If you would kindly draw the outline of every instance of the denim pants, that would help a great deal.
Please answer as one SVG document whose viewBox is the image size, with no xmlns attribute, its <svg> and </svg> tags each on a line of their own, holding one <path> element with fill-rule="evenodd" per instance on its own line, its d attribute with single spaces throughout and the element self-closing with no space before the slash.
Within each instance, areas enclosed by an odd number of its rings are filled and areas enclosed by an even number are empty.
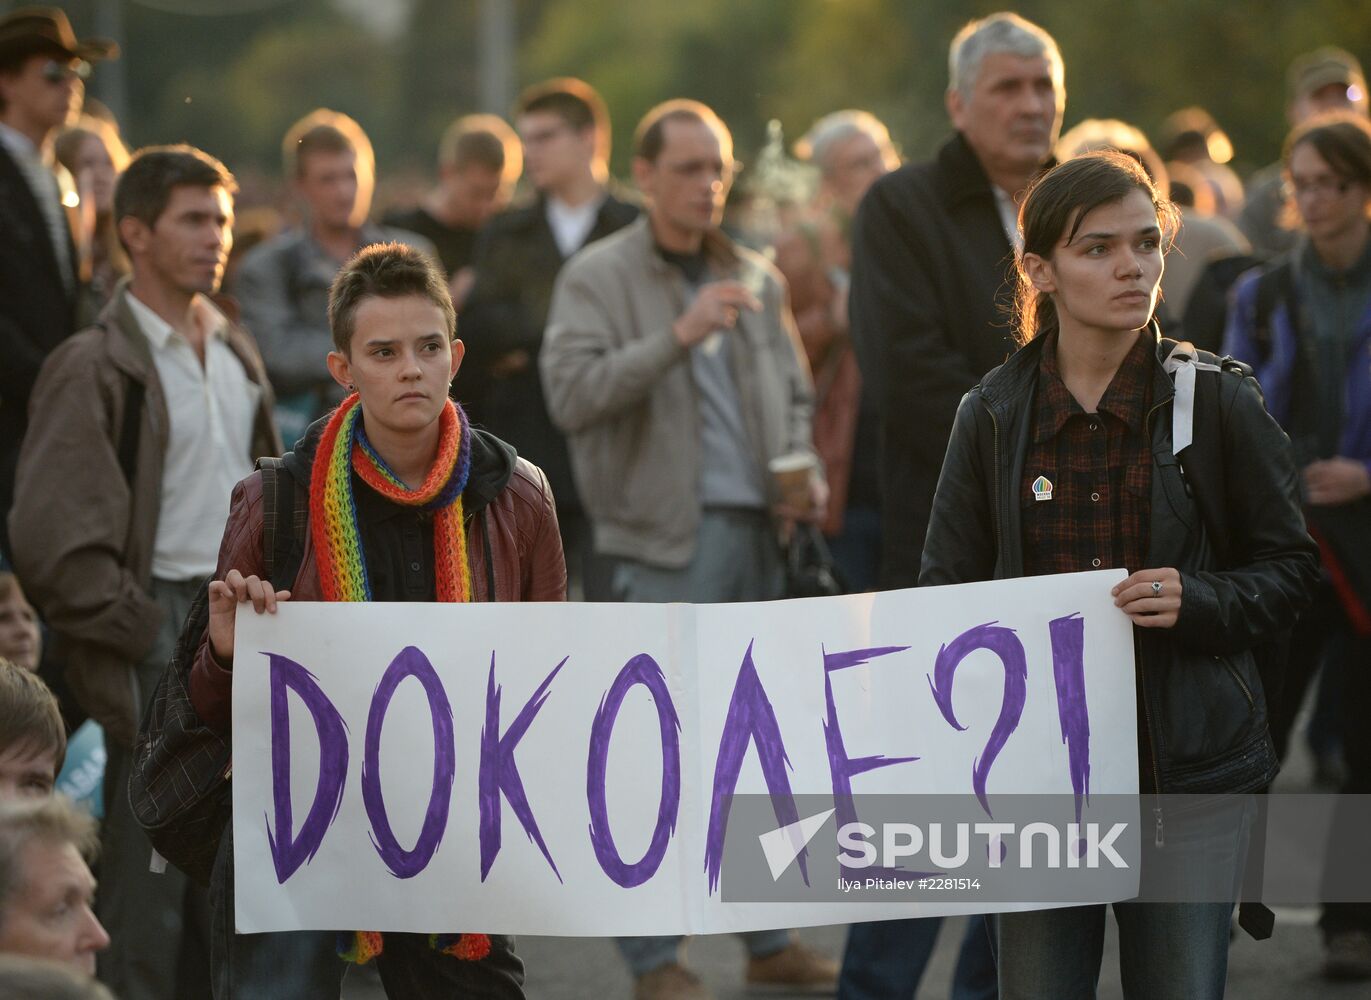
<svg viewBox="0 0 1371 1000">
<path fill-rule="evenodd" d="M 1213 884 L 1218 876 L 1230 886 L 1229 900 L 1213 902 L 1124 902 L 1112 904 L 1119 927 L 1120 973 L 1126 1000 L 1220 1000 L 1224 997 L 1233 905 L 1239 894 L 1255 807 L 1249 799 L 1240 809 L 1240 820 L 1213 825 L 1168 820 L 1164 846 L 1155 849 L 1144 843 L 1143 878 L 1147 884 L 1149 866 L 1166 863 L 1169 877 L 1184 882 Z M 1094 1000 L 1101 966 L 1105 928 L 1105 904 L 999 914 L 993 920 L 1001 1000 Z"/>
<path fill-rule="evenodd" d="M 912 1000 L 917 991 L 943 922 L 943 918 L 929 917 L 856 923 L 851 926 L 846 943 L 836 1000 Z M 997 977 L 986 918 L 974 915 L 969 920 L 960 948 L 950 996 L 952 1000 L 994 1000 L 997 996 Z"/>
<path fill-rule="evenodd" d="M 614 571 L 615 598 L 619 601 L 653 603 L 681 602 L 714 603 L 767 600 L 779 597 L 783 586 L 783 571 L 774 527 L 767 513 L 707 508 L 702 513 L 695 556 L 688 566 L 678 569 L 657 567 L 630 560 L 620 560 Z M 635 978 L 679 959 L 680 936 L 619 938 L 617 944 Z M 790 942 L 790 931 L 772 930 L 740 934 L 751 956 L 761 957 L 783 950 Z"/>
<path fill-rule="evenodd" d="M 106 739 L 107 760 L 104 778 L 105 815 L 101 827 L 101 850 L 98 862 L 99 889 L 95 912 L 111 935 L 111 946 L 97 957 L 98 978 L 123 1000 L 162 1000 L 167 997 L 203 996 L 207 988 L 208 905 L 204 891 L 173 866 L 158 874 L 149 870 L 153 847 L 134 817 L 127 788 L 132 767 L 132 751 Z M 200 582 L 152 580 L 149 590 L 164 614 L 151 649 L 135 668 L 137 707 L 141 713 L 163 673 Z"/>
<path fill-rule="evenodd" d="M 240 934 L 234 932 L 232 832 L 225 830 L 212 878 L 210 894 L 212 913 L 211 968 L 214 1000 L 337 1000 L 348 965 L 336 955 L 337 931 L 312 931 Z M 463 961 L 431 949 L 425 934 L 385 933 L 382 953 L 375 960 L 386 995 L 394 1000 L 523 1000 L 524 965 L 515 953 L 513 937 L 491 935 L 491 954 L 478 961 Z"/>
</svg>

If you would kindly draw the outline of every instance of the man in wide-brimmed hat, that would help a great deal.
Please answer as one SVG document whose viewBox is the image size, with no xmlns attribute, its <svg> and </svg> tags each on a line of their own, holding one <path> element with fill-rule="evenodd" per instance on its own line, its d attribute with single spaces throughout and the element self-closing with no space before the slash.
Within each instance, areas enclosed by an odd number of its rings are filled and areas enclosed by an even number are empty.
<svg viewBox="0 0 1371 1000">
<path fill-rule="evenodd" d="M 0 17 L 0 426 L 0 554 L 10 555 L 5 519 L 12 501 L 15 463 L 24 431 L 29 393 L 45 355 L 76 328 L 75 304 L 80 277 L 69 215 L 78 203 L 71 177 L 53 159 L 52 142 L 55 132 L 80 112 L 92 61 L 117 55 L 113 41 L 77 39 L 65 14 L 57 8 L 25 7 Z"/>
</svg>

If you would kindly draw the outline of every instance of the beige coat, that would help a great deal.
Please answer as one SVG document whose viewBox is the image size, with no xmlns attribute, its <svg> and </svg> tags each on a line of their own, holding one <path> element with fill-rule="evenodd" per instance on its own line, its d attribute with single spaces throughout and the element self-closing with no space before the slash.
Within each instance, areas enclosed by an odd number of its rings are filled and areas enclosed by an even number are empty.
<svg viewBox="0 0 1371 1000">
<path fill-rule="evenodd" d="M 576 483 L 592 522 L 598 551 L 666 567 L 683 567 L 692 560 L 700 515 L 699 490 L 701 450 L 698 403 L 687 350 L 676 340 L 671 327 L 687 306 L 683 276 L 656 251 L 647 216 L 578 253 L 561 271 L 555 289 L 539 365 L 552 421 L 568 434 Z M 728 337 L 733 374 L 752 447 L 763 470 L 769 459 L 794 451 L 811 452 L 812 385 L 778 271 L 764 258 L 713 233 L 708 243 L 715 278 L 735 278 L 747 284 L 764 306 L 759 313 L 744 311 Z"/>
<path fill-rule="evenodd" d="M 150 595 L 152 552 L 157 529 L 165 452 L 169 441 L 169 417 L 148 344 L 125 299 L 126 287 L 119 288 L 96 325 L 62 342 L 45 361 L 30 400 L 29 421 L 18 464 L 15 501 L 9 519 L 16 571 L 26 591 L 54 631 L 56 653 L 78 702 L 119 744 L 131 747 L 139 713 L 150 692 L 138 691 L 133 667 L 148 653 L 156 637 L 163 612 Z M 271 416 L 272 396 L 259 355 L 249 335 L 234 326 L 227 340 L 252 380 L 264 388 L 254 427 L 251 457 L 280 454 L 281 443 Z M 137 459 L 131 483 L 125 480 L 117 454 L 130 382 L 145 386 Z"/>
</svg>

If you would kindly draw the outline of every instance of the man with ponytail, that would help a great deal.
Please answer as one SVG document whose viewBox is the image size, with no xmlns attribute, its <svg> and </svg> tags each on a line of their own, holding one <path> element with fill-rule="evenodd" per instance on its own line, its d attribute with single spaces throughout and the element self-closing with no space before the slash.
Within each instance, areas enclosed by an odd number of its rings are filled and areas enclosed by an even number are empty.
<svg viewBox="0 0 1371 1000">
<path fill-rule="evenodd" d="M 394 243 L 368 246 L 342 268 L 330 289 L 329 318 L 334 348 L 326 358 L 327 370 L 348 395 L 336 409 L 314 423 L 277 470 L 277 492 L 292 489 L 308 514 L 300 519 L 298 569 L 291 578 L 270 579 L 264 554 L 264 471 L 255 473 L 237 485 L 208 600 L 208 622 L 190 673 L 190 699 L 205 726 L 229 732 L 235 617 L 242 605 L 271 614 L 282 601 L 556 601 L 565 599 L 566 574 L 555 509 L 546 476 L 499 439 L 473 428 L 447 391 L 464 355 L 445 276 L 427 255 Z M 213 875 L 215 997 L 337 998 L 348 962 L 376 961 L 388 996 L 410 998 L 453 996 L 522 997 L 523 969 L 510 938 L 495 935 L 303 932 L 238 936 L 233 933 L 232 853 L 227 834 Z"/>
</svg>

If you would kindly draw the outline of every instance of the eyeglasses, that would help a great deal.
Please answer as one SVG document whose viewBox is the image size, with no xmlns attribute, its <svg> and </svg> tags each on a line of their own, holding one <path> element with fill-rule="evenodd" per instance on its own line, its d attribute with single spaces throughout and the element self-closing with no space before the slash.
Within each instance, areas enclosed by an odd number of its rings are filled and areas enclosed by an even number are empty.
<svg viewBox="0 0 1371 1000">
<path fill-rule="evenodd" d="M 1346 194 L 1352 186 L 1353 182 L 1339 177 L 1326 176 L 1303 180 L 1288 180 L 1285 185 L 1287 195 L 1296 199 L 1315 197 L 1321 198 L 1340 197 Z"/>
<path fill-rule="evenodd" d="M 42 75 L 45 80 L 54 84 L 63 82 L 69 79 L 79 79 L 83 81 L 90 77 L 92 69 L 90 62 L 78 59 L 68 62 L 63 62 L 56 60 L 47 60 L 42 69 Z"/>
</svg>

